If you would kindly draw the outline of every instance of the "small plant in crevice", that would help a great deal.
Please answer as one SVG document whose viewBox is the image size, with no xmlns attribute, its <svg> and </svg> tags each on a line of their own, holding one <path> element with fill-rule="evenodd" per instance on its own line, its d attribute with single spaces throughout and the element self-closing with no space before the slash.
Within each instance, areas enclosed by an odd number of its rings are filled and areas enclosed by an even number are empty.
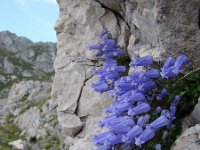
<svg viewBox="0 0 200 150">
<path fill-rule="evenodd" d="M 167 58 L 161 68 L 151 68 L 154 61 L 152 56 L 145 56 L 131 61 L 121 59 L 123 63 L 120 63 L 119 58 L 125 58 L 125 53 L 117 44 L 108 31 L 105 28 L 99 35 L 100 39 L 99 43 L 89 47 L 90 50 L 98 50 L 97 57 L 103 58 L 105 61 L 101 68 L 93 72 L 99 76 L 98 81 L 91 86 L 95 91 L 100 93 L 109 92 L 111 96 L 115 99 L 115 102 L 105 110 L 107 117 L 99 123 L 99 126 L 108 130 L 93 137 L 93 140 L 98 150 L 123 149 L 129 150 L 147 147 L 153 149 L 160 150 L 162 146 L 166 146 L 167 136 L 171 137 L 171 131 L 174 131 L 177 122 L 176 115 L 177 106 L 182 97 L 186 93 L 185 91 L 171 92 L 177 80 L 183 69 L 183 67 L 188 61 L 187 56 L 181 55 L 176 58 L 171 56 Z M 147 67 L 150 69 L 143 71 L 137 71 L 129 75 L 128 72 L 129 67 L 139 67 L 137 66 Z M 130 62 L 130 66 L 126 65 Z"/>
<path fill-rule="evenodd" d="M 125 51 L 121 49 L 120 48 L 115 41 L 114 39 L 113 41 L 111 34 L 106 30 L 108 29 L 104 29 L 99 35 L 100 40 L 98 44 L 92 45 L 88 48 L 91 50 L 97 50 L 97 52 L 96 56 L 104 59 L 105 61 L 102 68 L 94 71 L 94 74 L 98 75 L 99 79 L 97 82 L 93 83 L 92 88 L 93 86 L 94 91 L 101 93 L 103 93 L 112 90 L 114 87 L 114 81 L 118 79 L 122 73 L 123 73 L 126 71 L 126 67 L 124 66 L 118 66 L 118 62 L 117 62 L 116 58 L 118 58 L 118 61 L 122 60 L 120 56 L 124 55 Z"/>
</svg>

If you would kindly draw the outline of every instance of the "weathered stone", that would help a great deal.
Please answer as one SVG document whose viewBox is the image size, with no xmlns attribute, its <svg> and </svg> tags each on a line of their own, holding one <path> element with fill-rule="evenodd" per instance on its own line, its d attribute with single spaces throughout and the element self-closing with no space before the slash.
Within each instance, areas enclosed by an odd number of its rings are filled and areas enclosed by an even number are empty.
<svg viewBox="0 0 200 150">
<path fill-rule="evenodd" d="M 0 83 L 4 83 L 6 79 L 3 75 L 0 75 Z"/>
<path fill-rule="evenodd" d="M 25 131 L 29 137 L 36 137 L 38 133 L 37 134 L 38 130 L 38 129 L 40 125 L 40 112 L 38 108 L 35 107 L 31 108 L 21 115 L 15 119 L 15 123 L 17 124 L 20 129 L 25 130 Z"/>
<path fill-rule="evenodd" d="M 134 0 L 126 3 L 125 8 L 125 13 L 124 18 L 127 18 L 127 21 L 131 28 L 131 32 L 135 38 L 131 38 L 129 43 L 133 44 L 130 54 L 131 58 L 138 57 L 137 53 L 141 50 L 142 47 L 146 47 L 146 45 L 151 45 L 152 52 L 156 53 L 161 56 L 161 54 L 165 56 L 170 54 L 175 55 L 182 53 L 184 53 L 189 56 L 189 57 L 196 67 L 200 64 L 200 60 L 198 56 L 200 51 L 198 50 L 200 47 L 200 31 L 198 25 L 198 16 L 200 1 L 196 0 L 192 0 L 188 2 L 187 0 L 180 0 L 169 2 L 162 0 L 161 1 L 157 0 Z M 162 57 L 159 58 L 162 59 Z"/>
<path fill-rule="evenodd" d="M 47 82 L 31 81 L 31 80 L 29 81 L 23 81 L 19 83 L 14 85 L 11 89 L 9 93 L 7 107 L 8 111 L 16 116 L 26 107 L 31 107 L 26 105 L 30 105 L 31 101 L 33 104 L 34 102 L 43 101 L 49 98 L 50 96 L 50 94 L 51 84 Z"/>
<path fill-rule="evenodd" d="M 7 101 L 7 98 L 2 98 L 4 99 L 0 98 L 0 115 L 4 114 L 5 112 L 5 107 L 7 103 L 8 99 Z"/>
<path fill-rule="evenodd" d="M 5 72 L 9 74 L 13 73 L 14 69 L 14 65 L 9 61 L 7 57 L 5 57 L 4 60 L 3 65 L 4 63 L 4 68 Z"/>
<path fill-rule="evenodd" d="M 8 145 L 12 146 L 14 149 L 20 150 L 24 150 L 24 143 L 20 138 L 19 140 L 13 141 L 8 143 Z"/>
<path fill-rule="evenodd" d="M 172 150 L 199 150 L 200 148 L 199 141 L 200 143 L 200 124 L 199 124 L 195 125 L 195 126 L 188 129 L 184 132 L 181 135 L 175 142 L 174 146 L 172 146 Z"/>
<path fill-rule="evenodd" d="M 60 16 L 55 26 L 57 32 L 58 44 L 58 50 L 56 59 L 54 63 L 55 73 L 56 71 L 52 89 L 52 98 L 58 102 L 58 118 L 65 118 L 63 119 L 58 119 L 62 131 L 69 127 L 65 127 L 68 122 L 67 115 L 74 116 L 76 119 L 81 120 L 76 116 L 78 115 L 85 124 L 81 124 L 82 131 L 75 137 L 69 139 L 65 130 L 60 136 L 65 145 L 65 149 L 71 148 L 77 149 L 76 143 L 83 138 L 87 138 L 84 142 L 85 146 L 90 143 L 91 137 L 94 132 L 98 127 L 96 125 L 98 121 L 95 121 L 97 117 L 101 118 L 104 114 L 102 109 L 111 102 L 107 94 L 99 95 L 98 93 L 94 93 L 90 87 L 92 82 L 94 79 L 92 76 L 94 68 L 100 64 L 96 63 L 92 60 L 96 60 L 95 53 L 87 50 L 88 45 L 98 42 L 98 34 L 104 27 L 108 28 L 116 39 L 120 36 L 120 29 L 124 29 L 122 33 L 125 35 L 126 29 L 126 25 L 120 22 L 121 28 L 118 23 L 120 19 L 108 9 L 102 8 L 100 3 L 92 0 L 87 0 L 83 2 L 80 0 L 71 0 L 69 1 L 59 0 L 58 3 L 60 7 Z M 121 35 L 120 39 L 122 46 L 128 40 Z M 93 124 L 88 123 L 82 118 L 89 117 L 92 123 Z M 117 2 L 115 7 L 113 4 L 113 8 L 117 10 L 121 7 Z M 78 133 L 73 133 L 72 129 L 66 132 L 72 132 L 68 135 L 75 135 Z M 90 133 L 88 127 L 92 127 Z M 62 120 L 67 120 L 64 122 L 60 120 Z"/>
<path fill-rule="evenodd" d="M 199 97 L 198 102 L 193 111 L 191 114 L 191 116 L 193 120 L 194 123 L 196 124 L 200 124 L 200 99 Z"/>
<path fill-rule="evenodd" d="M 58 120 L 61 127 L 66 135 L 74 137 L 72 136 L 74 136 L 80 131 L 82 127 L 82 123 L 80 119 L 76 115 L 72 114 L 60 113 L 58 115 Z"/>
<path fill-rule="evenodd" d="M 91 116 L 95 117 L 102 116 L 103 114 L 103 109 L 110 104 L 111 104 L 112 100 L 111 99 L 108 95 L 109 94 L 102 94 L 96 93 L 94 98 L 93 95 L 94 97 L 94 92 L 91 87 L 91 84 L 95 82 L 96 78 L 92 77 L 94 78 L 89 79 L 86 83 L 82 91 L 82 94 L 79 101 L 78 108 L 78 116 L 82 117 L 85 116 Z"/>
<path fill-rule="evenodd" d="M 94 146 L 91 142 L 85 141 L 78 140 L 80 141 L 76 142 L 77 143 L 73 145 L 68 149 L 71 150 L 82 150 L 83 148 L 89 150 L 93 149 Z"/>
<path fill-rule="evenodd" d="M 24 76 L 22 77 L 31 77 L 32 75 L 32 73 L 28 71 L 24 71 L 22 75 Z"/>
</svg>

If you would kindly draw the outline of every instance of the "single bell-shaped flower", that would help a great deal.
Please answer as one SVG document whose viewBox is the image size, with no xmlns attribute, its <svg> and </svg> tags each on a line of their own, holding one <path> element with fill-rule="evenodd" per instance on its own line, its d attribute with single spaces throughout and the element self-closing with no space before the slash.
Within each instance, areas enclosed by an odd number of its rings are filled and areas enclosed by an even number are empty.
<svg viewBox="0 0 200 150">
<path fill-rule="evenodd" d="M 102 93 L 106 92 L 112 89 L 112 88 L 107 82 L 103 81 L 97 81 L 97 82 L 92 84 L 92 86 L 93 90 L 97 92 Z"/>
<path fill-rule="evenodd" d="M 166 140 L 168 136 L 169 132 L 168 134 L 168 131 L 164 131 L 162 136 L 162 140 Z"/>
<path fill-rule="evenodd" d="M 169 57 L 166 59 L 162 68 L 168 68 L 174 65 L 175 59 L 176 58 L 169 56 L 171 57 Z"/>
<path fill-rule="evenodd" d="M 142 126 L 140 127 L 145 127 L 145 125 L 149 122 L 150 118 L 150 115 L 148 114 L 145 115 L 138 118 L 137 125 Z"/>
<path fill-rule="evenodd" d="M 165 88 L 163 88 L 161 92 L 157 97 L 157 101 L 158 99 L 159 101 L 163 99 L 163 98 L 168 92 L 169 91 Z"/>
<path fill-rule="evenodd" d="M 159 114 L 162 110 L 162 107 L 158 106 L 158 108 L 157 106 L 154 112 L 154 116 L 155 115 Z"/>
<path fill-rule="evenodd" d="M 116 145 L 117 144 L 123 143 L 122 142 L 122 136 L 120 135 L 114 135 L 114 136 L 107 138 L 104 143 L 104 146 L 108 147 L 112 147 Z"/>
<path fill-rule="evenodd" d="M 103 145 L 106 139 L 111 137 L 115 135 L 114 134 L 108 131 L 106 132 L 100 133 L 99 135 L 95 135 L 93 138 L 93 142 L 97 145 Z"/>
<path fill-rule="evenodd" d="M 135 140 L 135 144 L 140 147 L 141 147 L 141 145 L 147 142 L 155 137 L 155 131 L 149 128 L 147 129 L 146 129 L 138 136 L 140 137 L 136 137 Z"/>
<path fill-rule="evenodd" d="M 97 44 L 95 45 L 91 45 L 89 46 L 89 50 L 98 50 L 102 49 L 102 46 Z"/>
<path fill-rule="evenodd" d="M 133 116 L 144 113 L 149 112 L 151 108 L 149 104 L 147 103 L 142 103 L 137 106 L 132 108 L 129 108 L 128 113 L 128 115 Z"/>
<path fill-rule="evenodd" d="M 134 66 L 132 67 L 139 66 L 150 66 L 153 62 L 153 57 L 151 56 L 146 56 L 142 57 L 135 59 L 131 61 L 130 66 Z"/>
<path fill-rule="evenodd" d="M 160 115 L 162 116 L 159 117 L 148 125 L 148 128 L 150 128 L 156 131 L 157 130 L 158 130 L 163 127 L 167 126 L 172 122 L 165 116 Z"/>
<path fill-rule="evenodd" d="M 177 97 L 176 95 L 170 106 L 170 117 L 173 121 L 175 118 L 177 105 L 181 98 L 178 94 Z"/>
<path fill-rule="evenodd" d="M 115 40 L 111 39 L 106 39 L 100 42 L 102 43 L 100 44 L 104 45 L 108 45 L 112 46 L 116 45 L 116 44 Z"/>
<path fill-rule="evenodd" d="M 162 144 L 156 144 L 155 146 L 155 150 L 162 150 L 161 145 Z"/>
<path fill-rule="evenodd" d="M 188 59 L 186 55 L 182 55 L 178 56 L 178 57 L 175 62 L 174 65 L 176 67 L 181 69 L 183 65 L 187 63 L 188 61 Z"/>
<path fill-rule="evenodd" d="M 101 32 L 100 31 L 99 38 L 100 38 L 104 37 L 107 33 L 108 35 L 108 30 L 104 28 Z"/>
<path fill-rule="evenodd" d="M 126 143 L 130 143 L 134 141 L 136 139 L 134 138 L 138 136 L 143 132 L 143 128 L 141 126 L 137 125 L 136 125 L 130 130 L 129 130 L 127 134 L 123 136 L 122 141 Z"/>
<path fill-rule="evenodd" d="M 161 77 L 160 72 L 158 69 L 153 69 L 149 70 L 145 72 L 145 76 L 147 76 L 149 78 L 157 78 Z"/>
</svg>

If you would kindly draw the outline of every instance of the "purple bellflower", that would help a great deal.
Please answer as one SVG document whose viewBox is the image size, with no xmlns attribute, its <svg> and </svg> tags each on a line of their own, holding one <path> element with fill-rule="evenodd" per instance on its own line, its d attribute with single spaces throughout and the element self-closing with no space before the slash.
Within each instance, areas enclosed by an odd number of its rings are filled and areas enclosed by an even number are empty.
<svg viewBox="0 0 200 150">
<path fill-rule="evenodd" d="M 108 113 L 113 113 L 117 115 L 119 115 L 124 112 L 127 111 L 128 111 L 128 109 L 133 107 L 133 105 L 131 103 L 127 102 L 116 102 L 115 104 L 107 108 L 105 112 Z"/>
<path fill-rule="evenodd" d="M 132 108 L 129 108 L 128 113 L 128 115 L 133 116 L 144 113 L 149 112 L 151 108 L 149 104 L 147 103 L 142 103 L 137 106 Z"/>
<path fill-rule="evenodd" d="M 109 116 L 104 119 L 103 120 L 99 122 L 99 127 L 107 126 L 105 125 L 108 124 L 111 122 L 111 123 L 114 122 L 118 122 L 119 118 L 115 115 L 111 115 L 113 116 Z"/>
<path fill-rule="evenodd" d="M 92 84 L 92 86 L 93 90 L 99 92 L 99 93 L 103 93 L 108 91 L 112 89 L 112 86 L 110 85 L 105 81 L 98 81 Z"/>
<path fill-rule="evenodd" d="M 162 150 L 161 145 L 162 144 L 156 144 L 155 146 L 155 150 Z"/>
<path fill-rule="evenodd" d="M 157 106 L 154 112 L 154 116 L 155 115 L 159 114 L 162 110 L 162 107 L 158 106 L 158 108 Z"/>
<path fill-rule="evenodd" d="M 108 30 L 104 28 L 100 33 L 99 36 L 99 38 L 101 38 L 108 34 Z"/>
<path fill-rule="evenodd" d="M 162 68 L 166 68 L 165 69 L 170 67 L 174 65 L 175 61 L 175 58 L 170 56 L 171 57 L 169 57 L 166 59 Z"/>
<path fill-rule="evenodd" d="M 175 97 L 172 103 L 171 102 L 170 111 L 170 117 L 173 121 L 175 118 L 177 105 L 181 98 L 178 94 L 176 97 L 175 95 Z"/>
<path fill-rule="evenodd" d="M 135 138 L 135 144 L 140 147 L 141 147 L 141 145 L 147 142 L 155 137 L 155 131 L 149 128 L 147 129 L 145 129 L 140 135 L 140 136 Z"/>
<path fill-rule="evenodd" d="M 114 134 L 110 132 L 107 131 L 107 132 L 102 133 L 93 137 L 93 142 L 98 145 L 103 145 L 106 139 L 110 137 L 114 136 Z"/>
<path fill-rule="evenodd" d="M 150 115 L 148 114 L 145 115 L 138 118 L 137 125 L 142 126 L 140 127 L 145 127 L 145 125 L 149 122 L 150 118 Z"/>
<path fill-rule="evenodd" d="M 101 50 L 102 46 L 101 48 L 101 45 L 90 45 L 89 48 L 89 50 Z"/>
<path fill-rule="evenodd" d="M 99 35 L 100 40 L 98 44 L 89 46 L 89 49 L 98 51 L 97 56 L 103 58 L 105 61 L 102 67 L 94 72 L 100 79 L 92 85 L 93 89 L 99 93 L 110 92 L 110 95 L 117 101 L 104 110 L 108 116 L 99 123 L 99 127 L 107 128 L 107 131 L 96 136 L 94 136 L 93 140 L 97 147 L 97 150 L 106 150 L 115 149 L 117 145 L 128 150 L 132 149 L 134 144 L 139 147 L 155 137 L 155 132 L 159 131 L 162 128 L 172 128 L 172 122 L 175 118 L 177 104 L 180 100 L 180 96 L 177 95 L 172 102 L 169 109 L 163 109 L 157 106 L 153 114 L 156 115 L 160 114 L 160 116 L 153 121 L 149 123 L 150 117 L 147 113 L 150 112 L 151 108 L 150 104 L 156 99 L 160 102 L 169 91 L 164 87 L 159 95 L 156 95 L 155 90 L 157 82 L 153 81 L 161 78 L 169 78 L 177 76 L 182 70 L 183 66 L 188 61 L 187 56 L 183 55 L 176 58 L 170 56 L 165 61 L 161 69 L 152 69 L 145 71 L 137 71 L 127 76 L 120 77 L 122 73 L 126 71 L 126 66 L 119 66 L 115 58 L 124 55 L 124 51 L 120 49 L 115 40 L 113 40 L 111 35 L 105 28 Z M 145 56 L 131 61 L 130 66 L 134 67 L 139 66 L 150 66 L 153 62 L 153 56 Z M 164 131 L 162 138 L 164 140 L 167 138 L 168 132 Z M 155 150 L 161 150 L 161 145 L 156 143 Z M 136 119 L 138 123 L 134 123 Z"/>
<path fill-rule="evenodd" d="M 162 69 L 161 67 L 162 72 L 160 73 L 163 79 L 164 78 L 170 78 L 176 76 L 177 74 L 176 75 L 174 71 L 175 67 L 173 66 L 171 67 L 165 69 L 165 68 Z"/>
<path fill-rule="evenodd" d="M 168 92 L 169 91 L 165 88 L 163 88 L 161 92 L 157 97 L 157 101 L 158 99 L 159 101 L 163 99 L 163 98 Z"/>
<path fill-rule="evenodd" d="M 169 57 L 165 62 L 162 68 L 160 69 L 162 70 L 161 75 L 163 78 L 168 78 L 176 76 L 182 71 L 182 66 L 189 61 L 188 60 L 188 59 L 186 55 L 180 55 L 175 61 L 175 63 L 173 57 Z"/>
<path fill-rule="evenodd" d="M 150 128 L 155 131 L 159 130 L 161 128 L 169 125 L 171 121 L 170 122 L 170 118 L 169 120 L 166 116 L 162 116 L 162 115 L 148 125 L 147 127 Z"/>
<path fill-rule="evenodd" d="M 111 137 L 106 139 L 104 143 L 104 146 L 108 147 L 112 147 L 116 145 L 117 144 L 123 143 L 122 142 L 122 136 L 120 135 L 115 135 Z"/>
<path fill-rule="evenodd" d="M 126 143 L 129 143 L 134 142 L 135 138 L 140 135 L 143 131 L 143 128 L 141 126 L 137 125 L 135 126 L 130 130 L 128 131 L 126 135 L 123 136 L 122 141 Z"/>
<path fill-rule="evenodd" d="M 134 93 L 132 94 L 131 94 L 129 99 L 127 100 L 130 102 L 144 102 L 146 99 L 145 95 L 142 93 Z"/>
<path fill-rule="evenodd" d="M 100 43 L 103 45 L 115 46 L 116 44 L 115 40 L 111 39 L 105 39 Z"/>
<path fill-rule="evenodd" d="M 186 55 L 182 55 L 178 56 L 178 57 L 175 62 L 174 65 L 176 67 L 180 69 L 182 68 L 182 66 L 188 62 L 188 59 Z"/>
<path fill-rule="evenodd" d="M 164 109 L 161 111 L 161 115 L 166 117 L 169 118 L 170 118 L 170 111 L 166 109 Z"/>
<path fill-rule="evenodd" d="M 109 131 L 110 131 L 115 134 L 125 134 L 134 126 L 134 122 L 133 124 L 128 123 L 124 123 L 123 122 L 110 126 L 108 126 Z"/>
<path fill-rule="evenodd" d="M 142 57 L 135 59 L 131 61 L 130 66 L 134 66 L 132 67 L 139 66 L 150 66 L 153 62 L 153 57 L 151 56 L 146 56 Z"/>
<path fill-rule="evenodd" d="M 145 72 L 145 76 L 147 76 L 149 78 L 160 78 L 161 76 L 160 75 L 160 71 L 157 69 L 152 69 L 150 70 Z"/>
<path fill-rule="evenodd" d="M 144 93 L 146 93 L 150 90 L 156 87 L 156 85 L 154 81 L 150 80 L 147 82 L 143 83 L 138 86 L 138 91 Z"/>
<path fill-rule="evenodd" d="M 162 136 L 162 140 L 166 140 L 168 136 L 168 131 L 164 131 Z"/>
</svg>

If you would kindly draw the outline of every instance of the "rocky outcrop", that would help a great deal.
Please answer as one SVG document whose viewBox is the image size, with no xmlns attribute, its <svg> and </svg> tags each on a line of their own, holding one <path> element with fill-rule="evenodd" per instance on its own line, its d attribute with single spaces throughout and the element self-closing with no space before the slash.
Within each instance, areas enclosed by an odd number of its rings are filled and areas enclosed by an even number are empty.
<svg viewBox="0 0 200 150">
<path fill-rule="evenodd" d="M 173 145 L 172 150 L 199 150 L 200 148 L 199 141 L 200 143 L 200 124 L 198 124 L 193 127 L 189 128 L 184 132 L 181 135 L 175 142 L 174 147 Z"/>
<path fill-rule="evenodd" d="M 191 58 L 194 67 L 200 64 L 199 54 L 200 42 L 200 32 L 198 24 L 198 20 L 200 1 L 196 0 L 186 1 L 188 0 L 178 0 L 171 2 L 164 0 L 158 0 L 154 1 L 150 0 L 129 0 L 124 3 L 122 1 L 114 0 L 57 0 L 60 8 L 60 15 L 56 23 L 55 28 L 57 33 L 58 47 L 57 56 L 54 63 L 55 73 L 55 77 L 53 82 L 52 97 L 58 102 L 58 112 L 59 124 L 61 128 L 60 136 L 65 146 L 63 149 L 77 150 L 82 149 L 82 144 L 89 149 L 94 149 L 91 140 L 91 136 L 97 132 L 97 123 L 104 115 L 102 110 L 112 102 L 107 94 L 100 95 L 91 91 L 90 86 L 95 79 L 92 74 L 92 70 L 102 64 L 96 58 L 94 53 L 87 50 L 88 45 L 97 42 L 98 33 L 104 28 L 108 29 L 112 35 L 118 42 L 120 46 L 126 49 L 130 57 L 133 58 L 149 54 L 153 55 L 156 60 L 162 60 L 163 56 L 171 54 L 175 55 L 179 53 L 184 53 Z M 69 122 L 69 118 L 73 118 L 74 122 Z"/>
<path fill-rule="evenodd" d="M 50 98 L 51 87 L 51 83 L 46 82 L 34 81 L 23 81 L 17 84 L 13 85 L 9 93 L 7 105 L 3 107 L 7 110 L 5 111 L 7 116 L 12 116 L 11 118 L 14 124 L 18 126 L 21 130 L 21 134 L 27 138 L 24 142 L 26 147 L 28 147 L 24 149 L 31 149 L 38 150 L 46 146 L 50 143 L 50 147 L 55 149 L 59 149 L 60 144 L 57 131 L 59 130 L 57 119 L 57 112 L 56 110 L 57 104 L 54 100 Z"/>
<path fill-rule="evenodd" d="M 129 50 L 129 54 L 135 56 L 140 55 L 146 55 L 146 53 L 150 53 L 162 59 L 159 55 L 172 54 L 183 53 L 189 56 L 190 60 L 193 61 L 193 65 L 197 67 L 200 63 L 200 59 L 196 57 L 200 53 L 199 49 L 200 45 L 199 42 L 200 38 L 199 32 L 200 32 L 198 23 L 199 19 L 199 11 L 200 1 L 196 0 L 186 1 L 188 0 L 178 0 L 170 2 L 164 0 L 158 1 L 141 0 L 136 0 L 125 4 L 125 13 L 126 19 L 130 25 L 132 32 L 130 42 L 131 40 L 131 45 Z"/>
<path fill-rule="evenodd" d="M 0 97 L 7 97 L 10 88 L 13 84 L 18 82 L 22 80 L 52 80 L 52 76 L 54 75 L 53 63 L 55 58 L 56 52 L 56 45 L 57 44 L 48 42 L 44 43 L 45 42 L 40 42 L 34 43 L 28 39 L 24 37 L 19 37 L 13 33 L 12 33 L 8 31 L 2 31 L 0 34 L 0 85 L 1 83 L 0 91 Z"/>
<path fill-rule="evenodd" d="M 47 82 L 34 81 L 28 80 L 30 81 L 23 81 L 17 84 L 13 85 L 9 93 L 7 105 L 7 109 L 15 116 L 18 116 L 21 112 L 24 109 L 28 108 L 34 104 L 34 103 L 38 103 L 42 101 L 44 102 L 50 98 L 51 84 Z"/>
</svg>

